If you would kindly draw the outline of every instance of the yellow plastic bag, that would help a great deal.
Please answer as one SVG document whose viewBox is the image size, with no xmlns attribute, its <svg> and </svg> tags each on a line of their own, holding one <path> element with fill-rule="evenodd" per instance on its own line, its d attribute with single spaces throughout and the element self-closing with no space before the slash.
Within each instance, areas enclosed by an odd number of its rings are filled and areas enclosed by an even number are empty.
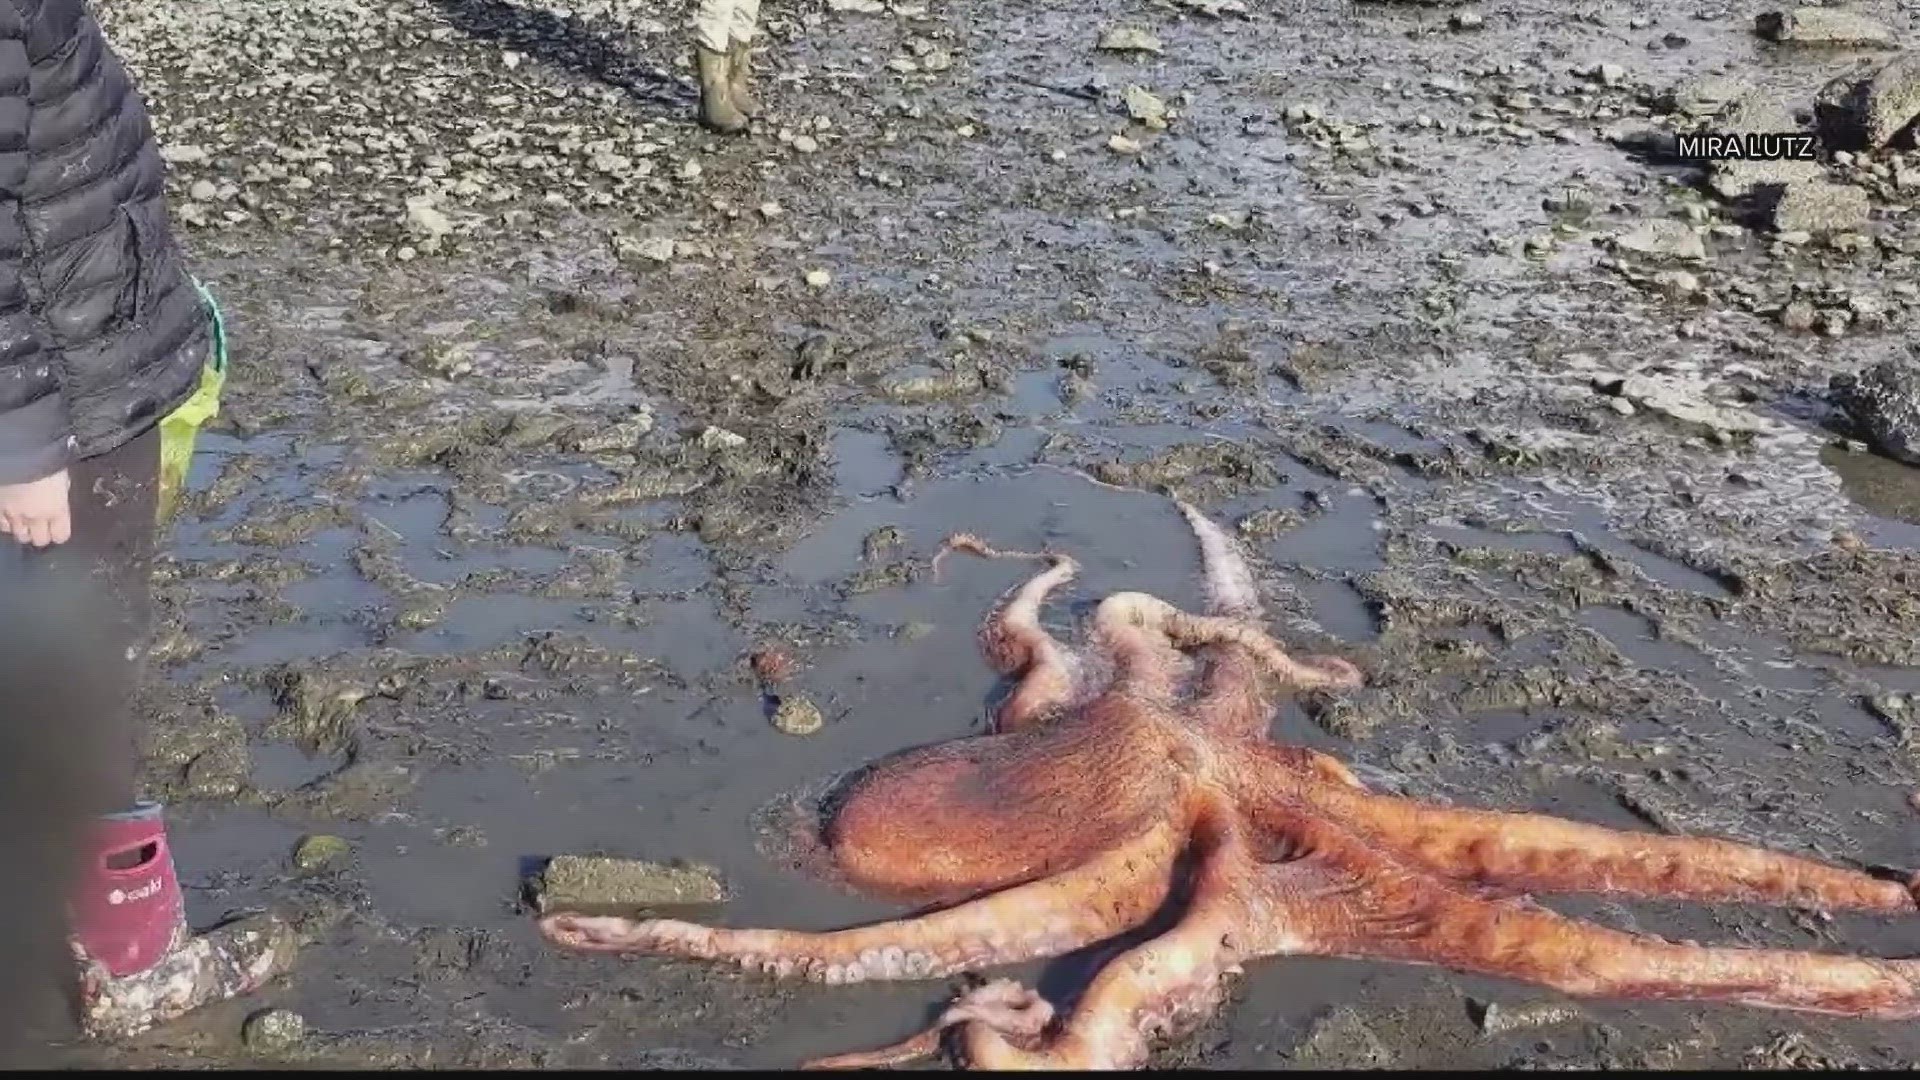
<svg viewBox="0 0 1920 1080">
<path fill-rule="evenodd" d="M 159 519 L 162 523 L 168 519 L 184 486 L 199 431 L 206 422 L 217 415 L 228 366 L 227 344 L 223 316 L 215 300 L 205 285 L 196 280 L 194 284 L 210 313 L 212 324 L 211 356 L 203 368 L 199 388 L 181 406 L 161 421 Z"/>
</svg>

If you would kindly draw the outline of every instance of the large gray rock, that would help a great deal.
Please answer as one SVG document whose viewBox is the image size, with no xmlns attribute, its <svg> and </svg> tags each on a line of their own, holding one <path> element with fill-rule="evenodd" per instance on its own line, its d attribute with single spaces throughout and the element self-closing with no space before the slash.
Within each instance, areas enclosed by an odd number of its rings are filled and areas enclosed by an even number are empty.
<svg viewBox="0 0 1920 1080">
<path fill-rule="evenodd" d="M 1712 163 L 1708 179 L 1709 189 L 1721 198 L 1735 201 L 1748 198 L 1763 188 L 1772 188 L 1822 179 L 1823 171 L 1817 162 L 1802 160 L 1761 160 L 1739 159 Z M 1791 110 L 1778 100 L 1757 94 L 1748 94 L 1722 110 L 1714 127 L 1717 132 L 1768 134 L 1796 132 L 1802 129 Z"/>
<path fill-rule="evenodd" d="M 1770 11 L 1756 17 L 1755 31 L 1768 40 L 1784 44 L 1831 47 L 1898 48 L 1898 42 L 1892 30 L 1884 24 L 1858 13 L 1836 8 L 1801 7 L 1785 11 Z"/>
<path fill-rule="evenodd" d="M 1876 148 L 1888 145 L 1920 117 L 1920 57 L 1901 56 L 1863 77 L 1853 72 L 1837 77 L 1822 88 L 1815 100 L 1815 114 L 1822 141 L 1832 148 Z"/>
<path fill-rule="evenodd" d="M 1613 243 L 1616 249 L 1649 257 L 1658 260 L 1674 260 L 1690 262 L 1706 261 L 1707 253 L 1703 240 L 1695 230 L 1680 221 L 1656 218 L 1614 238 Z"/>
<path fill-rule="evenodd" d="M 1787 185 L 1772 208 L 1772 221 L 1776 231 L 1821 234 L 1858 231 L 1868 223 L 1870 211 L 1870 201 L 1866 192 L 1861 188 L 1817 180 Z"/>
<path fill-rule="evenodd" d="M 1920 467 L 1920 362 L 1888 360 L 1857 375 L 1838 375 L 1832 379 L 1830 387 L 1833 401 L 1853 424 L 1859 436 L 1887 456 Z"/>
<path fill-rule="evenodd" d="M 1670 111 L 1691 117 L 1710 117 L 1722 113 L 1736 102 L 1750 94 L 1753 87 L 1741 80 L 1724 76 L 1707 75 L 1687 79 L 1676 85 L 1665 95 L 1663 103 Z"/>
</svg>

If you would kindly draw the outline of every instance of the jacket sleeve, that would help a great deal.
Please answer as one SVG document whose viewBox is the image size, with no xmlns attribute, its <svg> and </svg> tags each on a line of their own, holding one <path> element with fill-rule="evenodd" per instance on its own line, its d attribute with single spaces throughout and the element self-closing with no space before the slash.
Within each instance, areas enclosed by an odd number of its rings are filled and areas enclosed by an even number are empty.
<svg viewBox="0 0 1920 1080">
<path fill-rule="evenodd" d="M 28 165 L 30 63 L 23 20 L 18 0 L 0 0 L 0 485 L 42 479 L 67 466 L 72 451 L 71 426 L 61 378 L 61 357 L 50 328 L 35 309 L 32 275 L 32 242 L 22 204 Z"/>
</svg>

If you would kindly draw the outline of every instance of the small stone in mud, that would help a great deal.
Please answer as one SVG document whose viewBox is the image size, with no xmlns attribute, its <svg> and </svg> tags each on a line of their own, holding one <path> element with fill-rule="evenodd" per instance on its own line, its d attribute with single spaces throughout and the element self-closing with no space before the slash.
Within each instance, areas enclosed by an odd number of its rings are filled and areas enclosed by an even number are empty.
<svg viewBox="0 0 1920 1080">
<path fill-rule="evenodd" d="M 818 707 L 804 696 L 781 697 L 771 719 L 772 725 L 784 734 L 795 736 L 806 736 L 817 732 L 824 726 L 824 719 Z"/>
<path fill-rule="evenodd" d="M 294 868 L 304 873 L 311 873 L 327 869 L 344 861 L 351 855 L 351 846 L 345 839 L 331 835 L 317 834 L 304 837 L 295 848 L 291 860 Z"/>
<path fill-rule="evenodd" d="M 803 279 L 805 284 L 810 288 L 817 289 L 824 289 L 830 285 L 832 281 L 831 273 L 824 269 L 814 269 L 806 272 Z"/>
<path fill-rule="evenodd" d="M 533 884 L 535 905 L 540 912 L 564 911 L 581 913 L 622 912 L 639 914 L 651 911 L 718 904 L 727 900 L 727 893 L 716 869 L 700 864 L 675 865 L 606 856 L 563 855 L 552 858 Z"/>
<path fill-rule="evenodd" d="M 1116 154 L 1129 155 L 1137 154 L 1141 151 L 1142 147 L 1138 141 L 1123 135 L 1115 134 L 1108 141 L 1108 148 Z"/>
<path fill-rule="evenodd" d="M 226 799 L 235 796 L 245 787 L 252 770 L 250 757 L 245 745 L 217 745 L 193 758 L 187 764 L 182 776 L 186 794 L 196 799 Z"/>
<path fill-rule="evenodd" d="M 862 560 L 871 563 L 882 562 L 898 555 L 905 542 L 905 537 L 897 527 L 889 525 L 876 528 L 864 538 L 862 544 Z"/>
<path fill-rule="evenodd" d="M 1543 1001 L 1514 1006 L 1502 1006 L 1494 1002 L 1488 1002 L 1479 1007 L 1478 1025 L 1482 1034 L 1491 1037 L 1515 1031 L 1557 1025 L 1582 1020 L 1584 1015 L 1577 1008 L 1562 1002 Z"/>
<path fill-rule="evenodd" d="M 306 1037 L 307 1029 L 306 1019 L 300 1014 L 286 1009 L 271 1008 L 254 1013 L 243 1022 L 242 1037 L 248 1049 L 267 1054 L 283 1054 L 297 1049 Z"/>
<path fill-rule="evenodd" d="M 1137 85 L 1130 85 L 1123 91 L 1123 102 L 1130 116 L 1152 130 L 1163 130 L 1167 127 L 1168 107 L 1162 99 L 1145 88 Z"/>
<path fill-rule="evenodd" d="M 789 650 L 778 644 L 759 647 L 749 656 L 749 664 L 756 678 L 765 686 L 775 686 L 787 681 L 797 672 L 800 664 Z"/>
<path fill-rule="evenodd" d="M 1304 520 L 1303 514 L 1293 511 L 1269 508 L 1252 512 L 1241 519 L 1235 527 L 1240 534 L 1251 539 L 1270 539 L 1299 526 Z"/>
<path fill-rule="evenodd" d="M 1115 52 L 1141 52 L 1158 54 L 1164 50 L 1159 39 L 1151 33 L 1143 29 L 1123 26 L 1109 29 L 1102 34 L 1097 46 L 1100 50 Z"/>
<path fill-rule="evenodd" d="M 1613 244 L 1618 249 L 1658 258 L 1703 262 L 1707 256 L 1703 240 L 1692 228 L 1681 222 L 1669 219 L 1660 219 L 1647 222 L 1615 238 Z"/>
<path fill-rule="evenodd" d="M 274 734 L 288 737 L 308 748 L 330 750 L 342 744 L 351 733 L 354 714 L 359 704 L 372 694 L 368 688 L 333 679 L 302 668 L 287 666 L 270 673 L 267 680 L 281 714 Z"/>
<path fill-rule="evenodd" d="M 1459 31 L 1478 29 L 1484 26 L 1485 22 L 1484 16 L 1476 12 L 1469 11 L 1453 14 L 1449 20 L 1449 24 L 1452 29 Z"/>
<path fill-rule="evenodd" d="M 702 449 L 712 451 L 735 449 L 746 444 L 746 438 L 723 428 L 709 425 L 702 430 L 697 441 Z"/>
<path fill-rule="evenodd" d="M 1656 287 L 1670 296 L 1677 298 L 1690 296 L 1700 291 L 1701 283 L 1696 274 L 1683 270 L 1671 269 L 1662 271 L 1654 275 L 1653 282 Z"/>
<path fill-rule="evenodd" d="M 1889 48 L 1898 47 L 1893 31 L 1884 24 L 1854 12 L 1830 8 L 1803 7 L 1785 11 L 1768 11 L 1756 17 L 1755 30 L 1758 35 L 1775 43 L 1830 47 L 1858 47 Z"/>
<path fill-rule="evenodd" d="M 1817 319 L 1817 311 L 1811 303 L 1805 300 L 1795 300 L 1783 306 L 1779 313 L 1779 321 L 1783 328 L 1795 331 L 1806 331 L 1812 329 Z"/>
</svg>

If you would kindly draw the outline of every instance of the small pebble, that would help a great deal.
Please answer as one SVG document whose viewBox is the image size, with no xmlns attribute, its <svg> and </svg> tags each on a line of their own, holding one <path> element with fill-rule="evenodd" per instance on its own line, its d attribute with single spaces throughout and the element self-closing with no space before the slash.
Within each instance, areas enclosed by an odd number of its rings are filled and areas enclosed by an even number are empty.
<svg viewBox="0 0 1920 1080">
<path fill-rule="evenodd" d="M 795 696 L 782 697 L 771 720 L 774 727 L 785 734 L 796 736 L 810 735 L 820 730 L 824 724 L 824 719 L 818 707 L 805 697 Z"/>
<path fill-rule="evenodd" d="M 273 1054 L 284 1053 L 297 1048 L 304 1040 L 307 1028 L 303 1015 L 285 1009 L 272 1008 L 255 1013 L 243 1021 L 242 1040 L 248 1048 L 259 1052 Z"/>
</svg>

